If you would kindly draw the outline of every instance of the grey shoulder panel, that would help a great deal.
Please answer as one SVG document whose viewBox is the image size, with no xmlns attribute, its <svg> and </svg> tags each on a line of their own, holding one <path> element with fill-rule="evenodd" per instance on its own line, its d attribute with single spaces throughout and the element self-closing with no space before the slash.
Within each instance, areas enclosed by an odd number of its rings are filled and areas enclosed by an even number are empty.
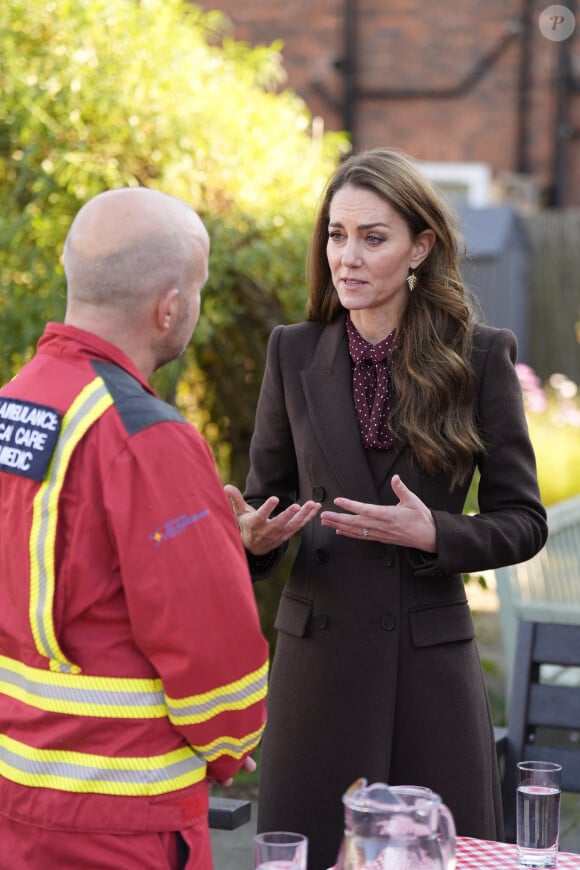
<svg viewBox="0 0 580 870">
<path fill-rule="evenodd" d="M 113 364 L 98 360 L 93 360 L 92 365 L 94 370 L 104 381 L 115 403 L 115 407 L 129 434 L 133 435 L 157 423 L 170 421 L 183 423 L 187 422 L 175 408 L 147 392 L 138 381 L 123 369 Z"/>
</svg>

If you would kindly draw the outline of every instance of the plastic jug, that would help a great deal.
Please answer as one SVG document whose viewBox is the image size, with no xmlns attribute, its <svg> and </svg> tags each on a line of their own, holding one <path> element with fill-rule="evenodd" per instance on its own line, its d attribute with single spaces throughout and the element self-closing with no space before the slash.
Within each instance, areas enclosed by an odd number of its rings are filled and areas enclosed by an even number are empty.
<svg viewBox="0 0 580 870">
<path fill-rule="evenodd" d="M 440 796 L 427 788 L 416 786 L 388 786 L 383 783 L 367 784 L 367 780 L 359 779 L 343 795 L 345 810 L 345 833 L 335 870 L 455 870 L 455 826 L 451 812 L 442 802 Z"/>
</svg>

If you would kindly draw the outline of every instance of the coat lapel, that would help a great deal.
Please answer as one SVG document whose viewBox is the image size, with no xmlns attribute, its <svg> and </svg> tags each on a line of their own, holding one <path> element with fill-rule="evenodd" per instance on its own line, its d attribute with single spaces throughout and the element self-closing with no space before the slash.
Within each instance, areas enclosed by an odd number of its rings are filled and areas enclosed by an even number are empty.
<svg viewBox="0 0 580 870">
<path fill-rule="evenodd" d="M 343 496 L 370 503 L 380 503 L 379 491 L 374 479 L 361 442 L 360 431 L 352 396 L 352 367 L 348 347 L 344 318 L 342 316 L 323 330 L 310 366 L 302 372 L 301 378 L 309 415 L 321 449 L 339 482 Z M 398 443 L 390 451 L 385 469 L 390 469 L 402 446 Z"/>
</svg>

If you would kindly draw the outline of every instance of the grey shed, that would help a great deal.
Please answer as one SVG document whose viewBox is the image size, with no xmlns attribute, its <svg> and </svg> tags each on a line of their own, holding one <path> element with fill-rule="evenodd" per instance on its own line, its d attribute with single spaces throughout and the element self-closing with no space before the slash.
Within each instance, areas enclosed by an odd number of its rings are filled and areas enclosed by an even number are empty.
<svg viewBox="0 0 580 870">
<path fill-rule="evenodd" d="M 467 255 L 461 267 L 463 279 L 472 290 L 480 304 L 485 322 L 492 326 L 509 328 L 517 335 L 519 349 L 518 356 L 521 361 L 527 361 L 529 346 L 528 251 L 528 242 L 522 221 L 515 209 L 508 205 L 478 208 L 463 206 L 456 210 L 459 217 L 459 227 L 465 239 Z"/>
</svg>

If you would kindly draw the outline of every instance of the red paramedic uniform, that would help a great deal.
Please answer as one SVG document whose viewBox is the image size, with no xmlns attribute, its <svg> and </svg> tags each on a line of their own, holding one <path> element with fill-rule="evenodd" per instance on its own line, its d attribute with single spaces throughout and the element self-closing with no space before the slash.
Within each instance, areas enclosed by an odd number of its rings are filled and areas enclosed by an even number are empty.
<svg viewBox="0 0 580 870">
<path fill-rule="evenodd" d="M 211 869 L 207 808 L 208 779 L 229 779 L 259 742 L 264 727 L 268 658 L 239 532 L 205 440 L 177 411 L 159 399 L 123 352 L 95 336 L 70 326 L 49 323 L 32 359 L 0 393 L 0 869 L 49 868 L 176 868 L 178 831 L 190 846 L 189 869 Z"/>
</svg>

